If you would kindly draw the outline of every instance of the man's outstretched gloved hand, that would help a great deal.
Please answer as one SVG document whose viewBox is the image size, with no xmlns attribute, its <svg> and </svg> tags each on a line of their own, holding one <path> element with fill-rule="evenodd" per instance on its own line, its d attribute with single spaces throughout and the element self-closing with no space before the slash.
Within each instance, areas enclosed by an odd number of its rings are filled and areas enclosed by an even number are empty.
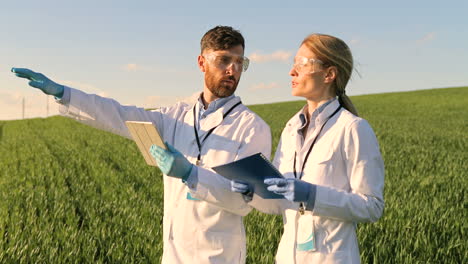
<svg viewBox="0 0 468 264">
<path fill-rule="evenodd" d="M 313 184 L 297 179 L 293 178 L 268 178 L 264 180 L 264 184 L 268 185 L 267 189 L 277 194 L 282 195 L 288 200 L 294 202 L 304 202 L 308 201 L 311 189 L 315 187 Z"/>
<path fill-rule="evenodd" d="M 171 145 L 166 142 L 167 150 L 153 144 L 150 148 L 150 153 L 156 161 L 159 167 L 164 174 L 170 176 L 181 179 L 186 181 L 189 176 L 193 166 L 193 164 L 188 161 L 180 152 Z"/>
<path fill-rule="evenodd" d="M 232 192 L 241 193 L 243 197 L 244 201 L 248 203 L 248 202 L 252 201 L 254 192 L 253 193 L 253 189 L 248 183 L 241 181 L 235 180 L 231 180 L 230 184 L 231 186 L 231 190 Z"/>
<path fill-rule="evenodd" d="M 48 95 L 52 95 L 58 98 L 62 98 L 64 91 L 64 86 L 56 83 L 51 80 L 41 73 L 37 73 L 28 69 L 24 68 L 12 68 L 11 70 L 16 76 L 30 80 L 29 85 L 33 87 L 41 90 Z"/>
</svg>

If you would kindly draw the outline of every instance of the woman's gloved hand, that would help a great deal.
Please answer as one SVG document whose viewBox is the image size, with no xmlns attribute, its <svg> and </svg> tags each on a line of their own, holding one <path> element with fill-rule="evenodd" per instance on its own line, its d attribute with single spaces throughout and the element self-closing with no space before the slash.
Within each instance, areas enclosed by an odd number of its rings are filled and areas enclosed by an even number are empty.
<svg viewBox="0 0 468 264">
<path fill-rule="evenodd" d="M 314 185 L 298 179 L 292 178 L 268 178 L 264 180 L 264 184 L 268 185 L 267 189 L 277 194 L 282 195 L 288 200 L 294 202 L 304 202 L 308 201 L 311 189 L 315 187 Z"/>
<path fill-rule="evenodd" d="M 234 192 L 242 194 L 244 201 L 248 203 L 248 202 L 252 201 L 254 192 L 253 191 L 253 187 L 248 184 L 248 183 L 241 181 L 235 180 L 231 180 L 231 191 Z"/>
</svg>

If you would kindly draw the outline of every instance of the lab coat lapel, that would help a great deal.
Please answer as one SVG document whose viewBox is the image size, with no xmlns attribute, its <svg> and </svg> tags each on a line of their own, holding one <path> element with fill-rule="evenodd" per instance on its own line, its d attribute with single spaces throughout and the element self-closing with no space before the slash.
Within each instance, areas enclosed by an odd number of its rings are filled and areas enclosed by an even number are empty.
<svg viewBox="0 0 468 264">
<path fill-rule="evenodd" d="M 240 97 L 234 97 L 234 98 L 225 103 L 224 105 L 213 113 L 210 114 L 205 118 L 200 121 L 200 129 L 199 131 L 200 137 L 205 134 L 210 130 L 218 126 L 222 123 L 223 119 L 223 115 L 237 103 L 240 101 Z"/>
<path fill-rule="evenodd" d="M 300 110 L 289 122 L 287 125 L 289 127 L 289 131 L 290 136 L 294 141 L 291 142 L 291 147 L 295 146 L 294 150 L 297 156 L 295 157 L 297 158 L 296 163 L 296 170 L 299 171 L 302 164 L 301 151 L 302 146 L 301 143 L 301 137 L 298 132 L 298 130 L 302 125 L 301 119 L 300 118 L 300 114 L 301 114 L 303 110 Z M 291 166 L 293 166 L 293 162 L 291 160 Z"/>
<path fill-rule="evenodd" d="M 300 156 L 302 145 L 302 140 L 301 136 L 298 132 L 298 131 L 302 125 L 302 121 L 301 120 L 300 115 L 302 112 L 302 110 L 296 114 L 292 123 L 292 128 L 294 128 L 290 131 L 292 137 L 295 138 L 295 151 L 297 154 L 299 158 Z"/>
<path fill-rule="evenodd" d="M 316 120 L 312 120 L 309 122 L 315 122 L 315 128 L 312 134 L 308 134 L 301 151 L 301 160 L 303 160 L 315 138 L 319 136 L 319 137 L 326 133 L 326 128 L 324 128 L 320 134 L 320 135 L 318 135 L 322 126 L 327 120 L 330 115 L 336 110 L 339 105 L 339 104 L 338 100 L 335 100 L 325 107 L 321 113 L 317 116 Z M 317 141 L 321 139 L 317 138 Z"/>
<path fill-rule="evenodd" d="M 196 147 L 196 140 L 194 130 L 194 126 L 197 127 L 197 126 L 194 119 L 193 111 L 194 105 L 195 107 L 195 113 L 198 114 L 199 105 L 198 107 L 198 102 L 193 105 L 191 105 L 191 106 L 185 115 L 184 120 L 184 126 L 186 126 L 187 127 L 182 130 L 184 131 L 182 135 L 181 136 L 186 139 L 191 138 L 191 142 L 185 141 L 183 141 L 189 143 L 190 146 L 195 145 Z M 179 150 L 184 149 L 188 146 L 178 146 Z"/>
<path fill-rule="evenodd" d="M 194 116 L 193 111 L 194 105 L 195 107 L 195 114 L 198 115 L 199 103 L 199 102 L 196 103 L 190 107 L 190 109 L 185 116 L 184 119 L 185 124 L 186 124 L 191 127 L 193 131 L 193 126 L 197 127 L 196 123 L 196 120 L 194 120 Z"/>
</svg>

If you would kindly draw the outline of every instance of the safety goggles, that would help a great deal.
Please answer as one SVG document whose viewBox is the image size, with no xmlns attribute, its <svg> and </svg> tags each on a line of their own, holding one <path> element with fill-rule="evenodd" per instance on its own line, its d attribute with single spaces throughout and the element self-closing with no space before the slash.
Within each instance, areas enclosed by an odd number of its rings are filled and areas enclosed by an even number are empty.
<svg viewBox="0 0 468 264">
<path fill-rule="evenodd" d="M 313 72 L 319 71 L 324 63 L 320 60 L 311 58 L 307 58 L 302 56 L 296 56 L 294 59 L 293 68 L 296 72 L 304 74 L 311 73 L 315 73 Z"/>
<path fill-rule="evenodd" d="M 248 68 L 249 64 L 249 60 L 246 56 L 241 56 L 229 53 L 223 54 L 217 54 L 213 52 L 203 55 L 203 56 L 209 63 L 222 70 L 226 69 L 232 65 L 235 71 L 239 71 L 241 70 L 245 72 Z"/>
</svg>

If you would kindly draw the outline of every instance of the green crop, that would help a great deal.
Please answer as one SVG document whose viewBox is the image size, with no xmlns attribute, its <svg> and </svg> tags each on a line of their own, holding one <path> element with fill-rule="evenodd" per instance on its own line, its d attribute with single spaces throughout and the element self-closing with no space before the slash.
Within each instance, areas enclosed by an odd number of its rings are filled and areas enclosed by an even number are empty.
<svg viewBox="0 0 468 264">
<path fill-rule="evenodd" d="M 52 117 L 45 119 L 36 119 L 0 122 L 0 263 L 160 263 L 162 253 L 162 176 L 159 170 L 146 165 L 135 144 L 130 140 L 80 124 L 62 117 Z M 467 220 L 467 200 L 464 193 L 468 188 L 468 87 L 380 94 L 351 97 L 361 117 L 367 119 L 376 133 L 385 164 L 385 213 L 378 222 L 357 225 L 362 263 L 464 263 L 468 258 L 468 248 L 466 240 Z M 244 219 L 248 242 L 247 263 L 272 263 L 282 231 L 282 217 L 266 215 L 253 211 Z M 285 123 L 306 103 L 298 101 L 263 105 L 250 106 L 271 126 L 273 139 L 273 154 Z"/>
</svg>

